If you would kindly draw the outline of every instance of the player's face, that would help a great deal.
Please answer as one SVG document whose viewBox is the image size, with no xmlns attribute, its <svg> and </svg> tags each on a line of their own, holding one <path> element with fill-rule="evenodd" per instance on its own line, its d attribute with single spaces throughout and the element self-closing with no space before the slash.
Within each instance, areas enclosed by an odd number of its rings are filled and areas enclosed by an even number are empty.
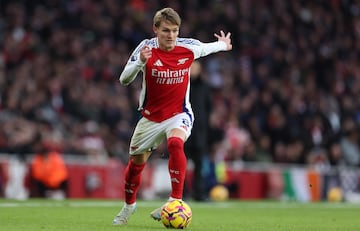
<svg viewBox="0 0 360 231">
<path fill-rule="evenodd" d="M 154 27 L 154 31 L 158 38 L 158 41 L 160 49 L 167 51 L 169 51 L 173 49 L 175 47 L 176 39 L 179 33 L 179 26 L 177 25 L 171 24 L 170 22 L 166 21 L 162 21 L 159 27 Z"/>
</svg>

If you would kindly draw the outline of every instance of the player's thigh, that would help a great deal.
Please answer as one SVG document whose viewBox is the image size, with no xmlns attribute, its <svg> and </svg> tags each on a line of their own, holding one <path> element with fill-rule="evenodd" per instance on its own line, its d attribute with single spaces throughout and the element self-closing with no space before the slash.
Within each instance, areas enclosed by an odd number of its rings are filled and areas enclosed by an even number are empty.
<svg viewBox="0 0 360 231">
<path fill-rule="evenodd" d="M 161 143 L 165 137 L 165 128 L 160 124 L 162 123 L 157 123 L 149 120 L 143 117 L 138 123 L 134 131 L 130 144 L 130 151 L 129 151 L 131 155 L 142 154 L 140 153 L 150 152 L 158 147 Z"/>
</svg>

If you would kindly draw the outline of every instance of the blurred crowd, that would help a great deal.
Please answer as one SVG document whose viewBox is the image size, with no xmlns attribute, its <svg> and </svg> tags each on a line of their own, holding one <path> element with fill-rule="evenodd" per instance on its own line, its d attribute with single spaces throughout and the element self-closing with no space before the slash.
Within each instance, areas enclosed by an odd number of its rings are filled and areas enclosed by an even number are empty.
<svg viewBox="0 0 360 231">
<path fill-rule="evenodd" d="M 281 163 L 360 166 L 359 132 L 360 112 L 360 0 L 297 0 L 293 1 L 271 0 L 186 0 L 182 1 L 140 0 L 38 0 L 26 1 L 2 0 L 0 4 L 0 153 L 15 153 L 23 156 L 32 152 L 39 133 L 46 145 L 64 153 L 88 156 L 94 162 L 105 162 L 109 156 L 127 160 L 128 144 L 135 123 L 139 115 L 137 111 L 138 95 L 141 85 L 140 77 L 129 87 L 120 86 L 118 77 L 131 52 L 142 39 L 152 37 L 152 18 L 156 10 L 166 6 L 172 7 L 178 11 L 183 19 L 180 31 L 180 37 L 193 37 L 205 42 L 215 41 L 214 33 L 222 30 L 232 32 L 233 52 L 221 53 L 201 59 L 203 75 L 211 89 L 212 110 L 209 116 L 209 157 L 219 160 L 261 161 Z"/>
</svg>

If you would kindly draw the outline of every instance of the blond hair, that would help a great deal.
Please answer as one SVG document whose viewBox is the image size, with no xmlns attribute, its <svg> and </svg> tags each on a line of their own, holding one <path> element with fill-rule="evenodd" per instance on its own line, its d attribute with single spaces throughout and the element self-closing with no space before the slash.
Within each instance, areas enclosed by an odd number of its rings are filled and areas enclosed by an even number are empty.
<svg viewBox="0 0 360 231">
<path fill-rule="evenodd" d="M 168 21 L 172 24 L 179 26 L 180 26 L 181 22 L 181 19 L 179 15 L 174 9 L 170 8 L 164 8 L 156 12 L 153 19 L 153 24 L 155 27 L 159 27 L 161 22 L 164 21 Z"/>
</svg>

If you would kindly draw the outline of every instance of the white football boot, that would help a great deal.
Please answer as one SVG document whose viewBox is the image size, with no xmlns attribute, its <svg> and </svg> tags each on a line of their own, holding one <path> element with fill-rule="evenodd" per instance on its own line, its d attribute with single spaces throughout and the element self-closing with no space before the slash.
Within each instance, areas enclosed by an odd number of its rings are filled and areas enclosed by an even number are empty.
<svg viewBox="0 0 360 231">
<path fill-rule="evenodd" d="M 155 220 L 160 221 L 161 219 L 161 213 L 163 208 L 165 204 L 164 205 L 158 208 L 157 208 L 150 213 L 150 217 L 154 219 Z"/>
<path fill-rule="evenodd" d="M 122 209 L 115 217 L 113 221 L 113 225 L 122 226 L 120 225 L 125 225 L 127 224 L 129 220 L 131 215 L 136 211 L 136 204 L 132 205 L 127 205 L 125 204 Z"/>
<path fill-rule="evenodd" d="M 166 203 L 160 207 L 154 210 L 150 213 L 150 217 L 154 219 L 155 220 L 160 221 L 161 219 L 161 214 L 162 210 L 169 201 L 177 200 L 181 200 L 182 199 L 177 199 L 170 197 Z"/>
</svg>

